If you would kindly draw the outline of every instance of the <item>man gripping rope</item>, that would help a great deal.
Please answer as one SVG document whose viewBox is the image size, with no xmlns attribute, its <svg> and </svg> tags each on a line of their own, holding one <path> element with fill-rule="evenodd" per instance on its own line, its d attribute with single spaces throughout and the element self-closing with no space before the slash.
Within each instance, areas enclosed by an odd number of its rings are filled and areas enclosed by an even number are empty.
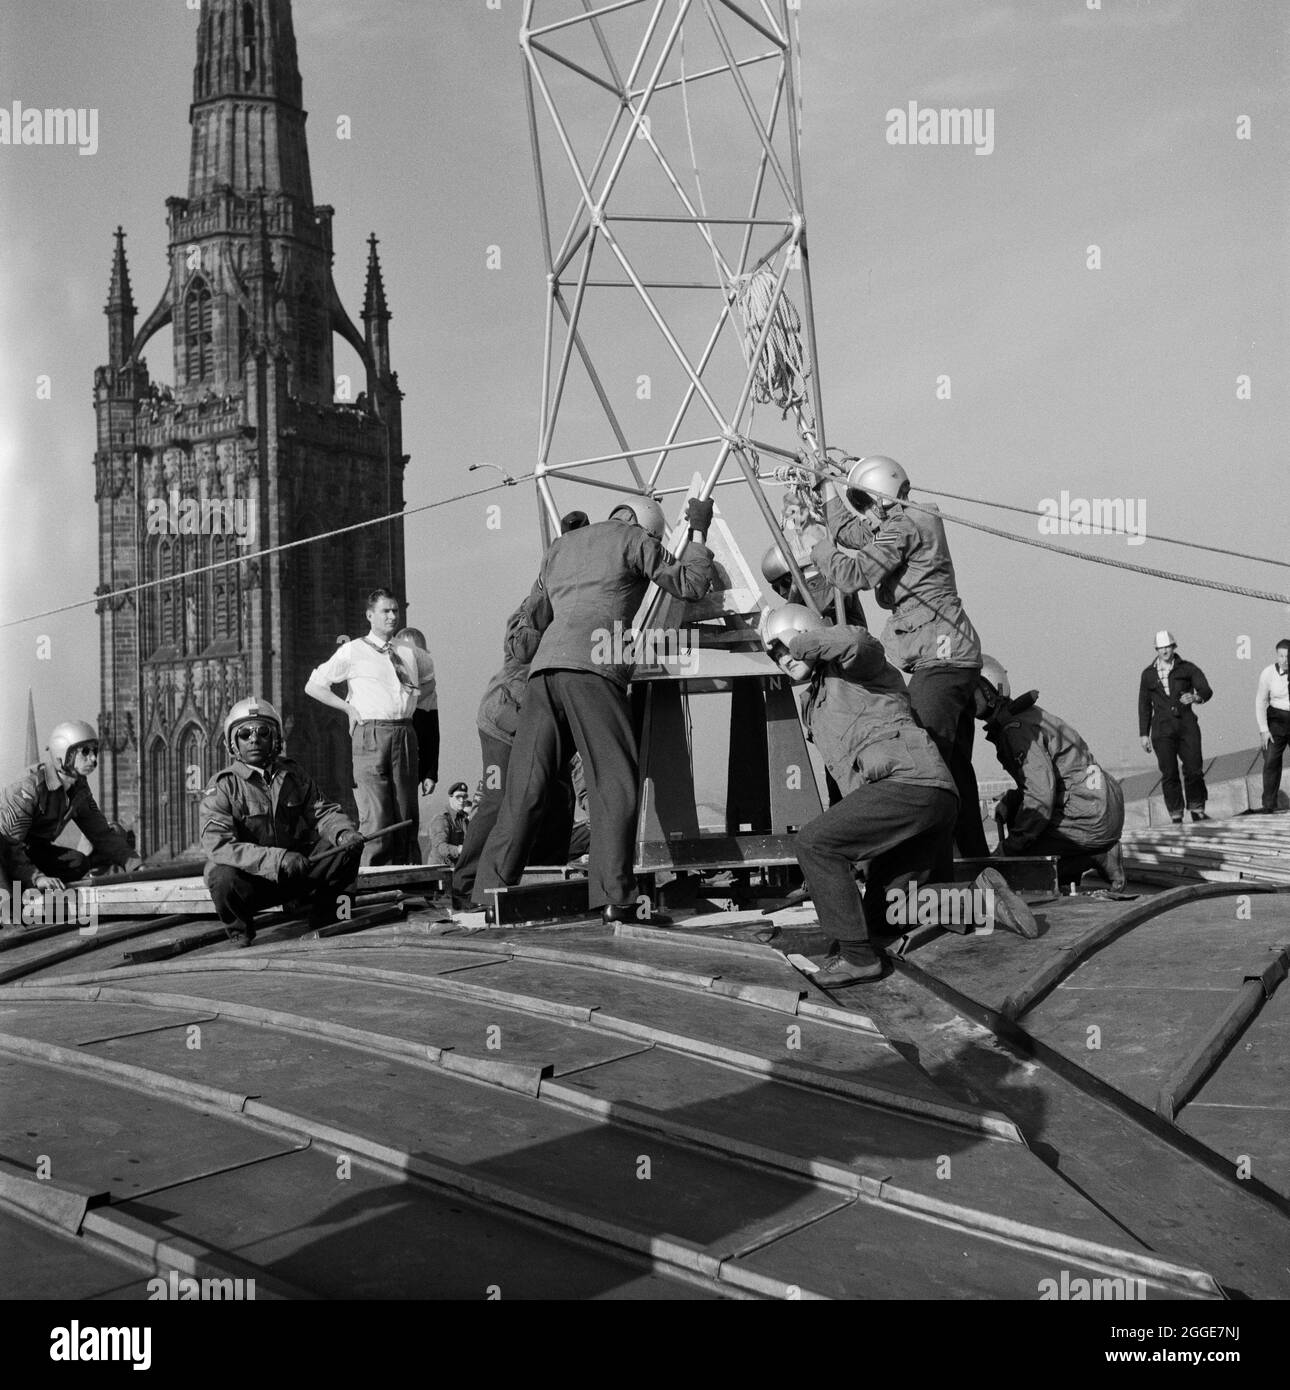
<svg viewBox="0 0 1290 1390">
<path fill-rule="evenodd" d="M 828 535 L 815 542 L 811 558 L 822 576 L 845 592 L 873 588 L 879 606 L 891 613 L 881 639 L 894 666 L 909 674 L 908 692 L 915 719 L 930 734 L 953 777 L 960 801 L 955 836 L 961 856 L 982 858 L 988 854 L 972 764 L 973 728 L 972 699 L 981 659 L 980 640 L 960 600 L 944 524 L 934 507 L 905 505 L 911 484 L 903 467 L 890 458 L 874 456 L 853 461 L 844 482 L 835 482 L 824 516 Z"/>
</svg>

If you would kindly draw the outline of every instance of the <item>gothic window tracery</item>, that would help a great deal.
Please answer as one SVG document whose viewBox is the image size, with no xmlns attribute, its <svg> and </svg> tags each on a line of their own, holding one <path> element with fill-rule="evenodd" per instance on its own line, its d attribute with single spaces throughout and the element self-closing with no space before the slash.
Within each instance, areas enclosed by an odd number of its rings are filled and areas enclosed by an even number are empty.
<svg viewBox="0 0 1290 1390">
<path fill-rule="evenodd" d="M 185 296 L 184 310 L 185 358 L 186 377 L 190 382 L 203 379 L 211 373 L 213 365 L 212 354 L 212 317 L 211 292 L 205 281 L 199 277 L 192 282 Z"/>
</svg>

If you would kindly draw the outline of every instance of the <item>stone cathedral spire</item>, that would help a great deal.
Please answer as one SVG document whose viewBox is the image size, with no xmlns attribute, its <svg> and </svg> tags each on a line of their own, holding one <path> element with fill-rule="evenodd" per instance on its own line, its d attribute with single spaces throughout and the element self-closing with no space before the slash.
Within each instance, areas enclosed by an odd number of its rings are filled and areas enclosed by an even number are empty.
<svg viewBox="0 0 1290 1390">
<path fill-rule="evenodd" d="M 362 595 L 379 584 L 404 592 L 403 534 L 400 522 L 253 559 L 257 552 L 402 508 L 404 467 L 397 377 L 390 365 L 386 294 L 371 244 L 362 333 L 344 308 L 333 278 L 332 208 L 314 202 L 291 0 L 203 0 L 197 24 L 187 196 L 167 199 L 168 273 L 155 306 L 137 331 L 122 231 L 117 230 L 108 301 L 108 362 L 95 373 L 100 560 L 102 803 L 110 815 L 137 829 L 144 855 L 178 854 L 195 844 L 200 791 L 225 759 L 219 736 L 225 711 L 252 692 L 275 703 L 285 718 L 291 751 L 310 762 L 335 795 L 348 800 L 351 783 L 346 730 L 302 693 L 309 672 L 362 617 Z M 168 326 L 173 340 L 168 384 L 153 381 L 141 356 L 148 341 Z M 338 334 L 359 358 L 367 390 L 355 400 L 348 373 L 336 377 L 333 344 Z M 135 596 L 116 592 L 145 581 L 153 586 Z"/>
</svg>

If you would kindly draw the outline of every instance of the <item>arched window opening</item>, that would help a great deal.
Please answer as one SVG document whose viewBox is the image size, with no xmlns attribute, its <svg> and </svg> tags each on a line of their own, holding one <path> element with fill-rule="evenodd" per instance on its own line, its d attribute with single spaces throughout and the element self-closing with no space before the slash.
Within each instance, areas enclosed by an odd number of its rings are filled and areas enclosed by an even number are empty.
<svg viewBox="0 0 1290 1390">
<path fill-rule="evenodd" d="M 179 602 L 179 584 L 172 582 L 158 585 L 159 620 L 158 645 L 162 647 L 172 647 L 177 645 L 180 631 Z M 175 541 L 169 537 L 159 540 L 156 577 L 161 580 L 173 580 L 176 570 Z"/>
<path fill-rule="evenodd" d="M 200 810 L 202 797 L 208 778 L 205 744 L 200 731 L 195 725 L 186 730 L 180 745 L 180 755 L 177 768 L 178 804 L 182 809 L 178 818 L 181 832 L 175 847 L 177 853 L 196 846 L 200 838 Z"/>
<path fill-rule="evenodd" d="M 240 565 L 230 564 L 225 568 L 211 571 L 211 610 L 210 629 L 212 641 L 239 641 L 240 583 Z M 218 535 L 212 538 L 211 563 L 217 564 L 235 559 L 237 552 L 236 540 L 232 536 Z"/>
<path fill-rule="evenodd" d="M 242 35 L 243 73 L 246 78 L 253 78 L 255 74 L 255 13 L 252 3 L 244 3 L 242 7 Z"/>
<path fill-rule="evenodd" d="M 185 356 L 185 370 L 188 381 L 201 380 L 208 376 L 213 369 L 212 346 L 212 318 L 211 293 L 205 282 L 199 279 L 193 282 L 185 297 L 184 312 Z"/>
<path fill-rule="evenodd" d="M 148 792 L 149 820 L 144 850 L 147 855 L 155 853 L 170 843 L 170 833 L 168 821 L 170 800 L 167 776 L 168 768 L 164 740 L 156 739 L 153 744 L 148 760 L 149 783 Z"/>
</svg>

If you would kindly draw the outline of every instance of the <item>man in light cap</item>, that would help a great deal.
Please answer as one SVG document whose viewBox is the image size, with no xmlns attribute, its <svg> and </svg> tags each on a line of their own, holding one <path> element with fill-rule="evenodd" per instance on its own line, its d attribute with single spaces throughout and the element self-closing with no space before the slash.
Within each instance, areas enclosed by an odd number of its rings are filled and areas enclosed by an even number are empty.
<svg viewBox="0 0 1290 1390">
<path fill-rule="evenodd" d="M 98 765 L 99 743 L 95 728 L 82 720 L 60 722 L 51 733 L 45 761 L 36 763 L 0 794 L 0 895 L 8 895 L 15 880 L 26 889 L 57 890 L 99 868 L 136 866 L 139 861 L 120 828 L 108 822 L 94 800 L 87 781 Z M 90 842 L 90 855 L 55 843 L 69 822 L 74 823 Z"/>
<path fill-rule="evenodd" d="M 1140 681 L 1138 712 L 1142 748 L 1149 753 L 1154 751 L 1162 777 L 1161 789 L 1170 818 L 1176 824 L 1183 821 L 1184 801 L 1193 821 L 1204 821 L 1207 790 L 1203 774 L 1201 734 L 1193 707 L 1212 699 L 1212 691 L 1200 667 L 1177 656 L 1175 637 L 1164 629 L 1156 634 L 1156 660 L 1143 670 Z M 1180 761 L 1183 770 L 1180 783 L 1178 766 Z"/>
<path fill-rule="evenodd" d="M 1037 704 L 1037 690 L 1012 699 L 1006 671 L 994 658 L 985 655 L 973 707 L 1002 766 L 1017 785 L 1000 800 L 1001 851 L 1005 855 L 1056 855 L 1062 883 L 1076 882 L 1088 868 L 1095 868 L 1117 893 L 1126 885 L 1120 845 L 1125 805 L 1119 782 L 1101 767 L 1078 731 Z"/>
<path fill-rule="evenodd" d="M 311 926 L 320 927 L 335 921 L 339 895 L 354 884 L 362 851 L 362 836 L 337 804 L 329 799 L 301 766 L 285 756 L 281 721 L 272 704 L 254 697 L 236 703 L 224 722 L 224 743 L 233 763 L 216 774 L 201 806 L 201 844 L 208 860 L 203 874 L 217 912 L 234 946 L 246 947 L 254 943 L 256 914 L 267 907 L 290 903 L 308 908 Z M 343 852 L 325 855 L 333 847 Z"/>
</svg>

